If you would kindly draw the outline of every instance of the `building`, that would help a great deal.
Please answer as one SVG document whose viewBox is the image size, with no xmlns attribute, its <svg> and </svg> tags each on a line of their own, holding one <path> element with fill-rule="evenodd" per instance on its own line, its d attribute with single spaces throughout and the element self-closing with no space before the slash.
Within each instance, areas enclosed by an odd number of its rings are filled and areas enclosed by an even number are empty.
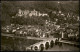
<svg viewBox="0 0 80 52">
<path fill-rule="evenodd" d="M 38 16 L 42 16 L 42 15 L 39 11 Z"/>
<path fill-rule="evenodd" d="M 24 16 L 26 19 L 28 15 L 29 17 L 36 16 L 48 16 L 48 14 L 44 13 L 40 13 L 40 12 L 35 10 L 35 9 L 32 11 L 27 10 L 23 10 L 19 9 L 17 16 L 21 16 L 19 17 Z"/>
<path fill-rule="evenodd" d="M 54 14 L 56 14 L 56 11 L 51 12 Z"/>
<path fill-rule="evenodd" d="M 38 16 L 38 12 L 34 9 L 34 10 L 30 12 L 29 16 Z"/>
<path fill-rule="evenodd" d="M 23 10 L 19 9 L 17 16 L 21 16 L 19 17 L 24 16 L 26 17 L 29 13 L 29 10 Z"/>
<path fill-rule="evenodd" d="M 22 17 L 24 13 L 20 8 L 17 15 L 21 17 L 21 15 Z"/>
<path fill-rule="evenodd" d="M 26 19 L 29 13 L 30 13 L 29 10 L 24 10 L 24 16 Z"/>
<path fill-rule="evenodd" d="M 60 10 L 59 13 L 62 13 Z"/>
<path fill-rule="evenodd" d="M 48 16 L 48 14 L 44 13 L 43 12 L 42 16 Z"/>
</svg>

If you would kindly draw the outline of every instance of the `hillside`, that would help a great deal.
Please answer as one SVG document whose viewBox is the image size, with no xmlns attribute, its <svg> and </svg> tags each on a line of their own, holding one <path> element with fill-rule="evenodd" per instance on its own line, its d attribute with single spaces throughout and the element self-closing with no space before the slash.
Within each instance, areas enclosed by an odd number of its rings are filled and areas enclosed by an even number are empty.
<svg viewBox="0 0 80 52">
<path fill-rule="evenodd" d="M 61 1 L 61 4 L 58 4 L 57 1 L 2 1 L 1 4 L 1 21 L 2 25 L 6 24 L 10 24 L 11 22 L 11 16 L 13 16 L 17 13 L 19 8 L 24 9 L 22 10 L 26 9 L 31 10 L 35 9 L 39 11 L 48 13 L 50 11 L 55 11 L 53 10 L 58 11 L 58 9 L 63 10 L 61 11 L 66 13 L 67 12 L 71 12 L 77 14 L 79 13 L 79 3 L 76 1 L 68 2 L 70 1 L 63 1 L 65 2 Z"/>
</svg>

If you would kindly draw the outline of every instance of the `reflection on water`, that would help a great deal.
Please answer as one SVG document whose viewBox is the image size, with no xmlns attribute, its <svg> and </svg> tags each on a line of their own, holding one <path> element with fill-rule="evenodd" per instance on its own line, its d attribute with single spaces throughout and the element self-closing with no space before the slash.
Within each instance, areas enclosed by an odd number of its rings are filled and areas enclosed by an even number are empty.
<svg viewBox="0 0 80 52">
<path fill-rule="evenodd" d="M 6 38 L 8 37 L 3 37 L 2 35 L 1 40 L 1 48 L 2 52 L 3 50 L 7 50 L 11 51 L 9 50 L 21 51 L 25 50 L 25 47 L 27 47 L 35 43 L 40 42 L 40 40 L 34 40 L 26 39 L 22 39 L 16 38 L 14 39 L 10 37 Z"/>
</svg>

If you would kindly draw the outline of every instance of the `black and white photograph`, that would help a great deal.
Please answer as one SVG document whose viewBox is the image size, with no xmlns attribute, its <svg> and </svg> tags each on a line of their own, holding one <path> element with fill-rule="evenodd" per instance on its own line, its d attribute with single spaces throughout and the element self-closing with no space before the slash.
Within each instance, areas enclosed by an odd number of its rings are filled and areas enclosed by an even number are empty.
<svg viewBox="0 0 80 52">
<path fill-rule="evenodd" d="M 27 1 L 1 1 L 1 9 L 0 7 L 1 11 L 0 13 L 1 17 L 0 21 L 1 23 L 1 46 L 0 44 L 1 48 L 1 51 L 76 51 L 74 52 L 78 51 L 79 52 L 79 48 L 80 44 L 79 45 L 80 40 L 79 29 L 79 21 L 80 23 L 79 16 L 79 0 L 74 1 L 72 0 L 68 1 L 70 0 L 62 1 L 58 0 L 56 1 L 52 0 L 54 1 L 29 1 L 25 0 Z"/>
</svg>

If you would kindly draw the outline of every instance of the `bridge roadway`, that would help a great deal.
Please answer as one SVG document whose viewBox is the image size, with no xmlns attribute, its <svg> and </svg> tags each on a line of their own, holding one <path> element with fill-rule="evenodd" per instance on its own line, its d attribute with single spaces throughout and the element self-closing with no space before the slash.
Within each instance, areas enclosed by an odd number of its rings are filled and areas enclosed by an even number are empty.
<svg viewBox="0 0 80 52">
<path fill-rule="evenodd" d="M 33 37 L 29 37 L 31 36 L 24 37 L 14 36 L 14 34 L 5 34 L 1 33 L 1 36 L 11 37 L 15 38 L 19 38 L 28 39 L 39 40 L 48 40 L 53 38 L 54 37 L 46 38 L 45 36 L 45 38 Z"/>
</svg>

